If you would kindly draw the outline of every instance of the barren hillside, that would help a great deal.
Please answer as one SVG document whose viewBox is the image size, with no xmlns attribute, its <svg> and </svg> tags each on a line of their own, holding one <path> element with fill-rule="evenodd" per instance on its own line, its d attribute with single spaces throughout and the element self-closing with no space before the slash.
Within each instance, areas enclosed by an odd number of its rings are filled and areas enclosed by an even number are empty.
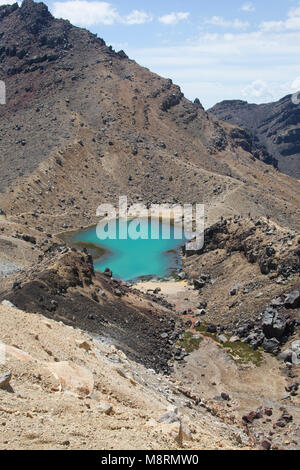
<svg viewBox="0 0 300 470">
<path fill-rule="evenodd" d="M 0 442 L 0 449 L 104 449 L 108 450 L 147 449 L 227 449 L 250 448 L 251 442 L 241 426 L 225 420 L 226 412 L 221 406 L 203 403 L 201 407 L 197 407 L 180 392 L 180 383 L 168 379 L 132 362 L 119 350 L 108 343 L 99 341 L 80 331 L 51 320 L 46 320 L 38 314 L 25 313 L 17 309 L 0 305 L 1 323 L 0 332 L 6 355 L 6 367 L 0 366 L 0 413 L 2 430 Z M 8 387 L 2 387 L 2 373 L 10 370 L 12 374 Z M 183 439 L 177 443 L 181 421 L 184 427 Z M 216 417 L 214 409 L 219 409 L 220 418 Z"/>
<path fill-rule="evenodd" d="M 104 42 L 87 31 L 74 27 L 66 21 L 53 19 L 45 5 L 26 0 L 21 6 L 1 7 L 0 31 L 2 44 L 0 78 L 7 84 L 7 105 L 1 107 L 1 134 L 0 147 L 1 183 L 0 207 L 10 219 L 23 224 L 25 219 L 32 228 L 40 226 L 51 231 L 60 231 L 65 227 L 86 225 L 95 220 L 96 207 L 103 201 L 114 202 L 120 194 L 129 196 L 131 201 L 156 202 L 206 202 L 209 220 L 215 220 L 221 215 L 227 216 L 237 214 L 269 215 L 282 224 L 295 225 L 297 220 L 299 183 L 264 165 L 252 155 L 251 141 L 242 130 L 215 120 L 200 107 L 186 100 L 177 86 L 141 67 L 122 53 L 116 53 L 106 46 Z"/>
</svg>

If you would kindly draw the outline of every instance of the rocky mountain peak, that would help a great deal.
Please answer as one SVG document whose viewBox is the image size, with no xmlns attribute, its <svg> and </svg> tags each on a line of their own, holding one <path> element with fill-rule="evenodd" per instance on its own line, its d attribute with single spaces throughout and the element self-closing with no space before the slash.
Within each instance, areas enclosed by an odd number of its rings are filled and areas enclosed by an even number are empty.
<svg viewBox="0 0 300 470">
<path fill-rule="evenodd" d="M 26 24 L 30 32 L 36 34 L 41 31 L 42 27 L 49 25 L 50 22 L 55 20 L 49 11 L 47 6 L 43 3 L 36 3 L 32 0 L 24 0 L 20 8 L 19 9 L 19 13 L 22 19 Z"/>
<path fill-rule="evenodd" d="M 26 60 L 32 55 L 43 55 L 45 49 L 52 49 L 51 52 L 60 53 L 71 49 L 75 42 L 81 50 L 84 49 L 84 44 L 94 43 L 101 47 L 105 45 L 104 41 L 88 31 L 84 29 L 74 27 L 66 20 L 54 18 L 44 3 L 36 3 L 32 0 L 24 0 L 21 6 L 17 4 L 0 6 L 0 36 L 1 40 L 0 49 L 0 60 L 3 72 L 9 75 L 19 73 L 22 69 L 20 61 Z"/>
<path fill-rule="evenodd" d="M 1 19 L 8 15 L 12 12 L 16 10 L 18 10 L 19 7 L 17 3 L 16 3 L 12 5 L 1 5 L 0 8 L 0 22 L 1 20 Z"/>
</svg>

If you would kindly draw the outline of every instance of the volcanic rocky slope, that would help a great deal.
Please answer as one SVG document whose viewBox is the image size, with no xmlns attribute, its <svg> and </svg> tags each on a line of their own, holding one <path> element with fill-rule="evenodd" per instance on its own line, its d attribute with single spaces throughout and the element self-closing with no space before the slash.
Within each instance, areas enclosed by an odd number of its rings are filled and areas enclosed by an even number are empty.
<svg viewBox="0 0 300 470">
<path fill-rule="evenodd" d="M 300 108 L 298 104 L 294 104 L 292 100 L 292 96 L 288 95 L 277 102 L 258 105 L 249 103 L 245 101 L 235 100 L 222 101 L 209 110 L 212 115 L 226 122 L 239 126 L 248 132 L 257 157 L 269 164 L 272 164 L 281 171 L 295 178 L 299 179 L 300 175 Z"/>
<path fill-rule="evenodd" d="M 105 275 L 94 272 L 92 259 L 88 254 L 66 249 L 59 255 L 58 259 L 47 267 L 41 266 L 39 270 L 27 271 L 25 275 L 20 274 L 13 287 L 3 291 L 0 295 L 0 300 L 7 300 L 17 307 L 25 311 L 41 313 L 45 316 L 89 332 L 104 337 L 118 345 L 130 358 L 158 371 L 169 372 L 168 362 L 172 357 L 172 346 L 177 339 L 182 328 L 181 321 L 177 319 L 167 304 L 161 306 L 150 296 L 145 297 L 138 292 L 133 292 L 124 284 Z"/>
<path fill-rule="evenodd" d="M 262 346 L 265 351 L 277 355 L 281 348 L 298 329 L 300 322 L 300 295 L 299 291 L 300 253 L 299 240 L 296 233 L 264 220 L 254 220 L 237 217 L 229 220 L 224 219 L 206 230 L 205 235 L 205 248 L 197 253 L 188 253 L 184 263 L 186 274 L 200 294 L 199 304 L 201 309 L 198 313 L 199 320 L 207 326 L 208 333 L 220 333 L 227 330 L 238 339 L 248 344 L 255 350 Z"/>
</svg>

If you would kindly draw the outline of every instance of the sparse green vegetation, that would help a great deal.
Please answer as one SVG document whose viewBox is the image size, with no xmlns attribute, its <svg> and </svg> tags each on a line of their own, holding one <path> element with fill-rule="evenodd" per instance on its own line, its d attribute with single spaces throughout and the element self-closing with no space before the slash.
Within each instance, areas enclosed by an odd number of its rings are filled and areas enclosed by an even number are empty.
<svg viewBox="0 0 300 470">
<path fill-rule="evenodd" d="M 240 364 L 246 364 L 250 362 L 259 367 L 262 362 L 262 353 L 260 349 L 254 351 L 248 344 L 240 342 L 232 343 L 228 342 L 222 345 L 227 351 L 230 357 L 236 362 Z"/>
<path fill-rule="evenodd" d="M 197 337 L 194 333 L 190 331 L 186 331 L 184 335 L 184 336 L 183 340 L 178 343 L 179 346 L 185 349 L 187 353 L 191 353 L 194 351 L 199 349 L 199 346 L 203 338 L 199 337 Z"/>
<path fill-rule="evenodd" d="M 177 282 L 179 282 L 183 280 L 179 277 L 178 272 L 179 274 L 178 269 L 175 270 L 173 270 L 171 274 L 170 273 L 170 277 L 173 278 L 171 279 Z"/>
<path fill-rule="evenodd" d="M 202 322 L 200 326 L 195 328 L 196 331 L 200 333 L 204 336 L 211 338 L 217 341 L 217 336 L 216 334 L 207 332 L 207 325 L 203 323 Z"/>
<path fill-rule="evenodd" d="M 72 231 L 64 232 L 57 235 L 57 237 L 61 239 L 64 243 L 73 248 L 80 249 L 86 248 L 89 253 L 93 258 L 95 260 L 99 260 L 103 256 L 108 253 L 108 250 L 101 246 L 101 245 L 90 242 L 80 241 L 75 241 L 75 236 L 81 232 L 81 230 L 74 230 Z M 90 227 L 93 228 L 94 226 Z"/>
<path fill-rule="evenodd" d="M 82 249 L 85 248 L 87 249 L 94 259 L 98 259 L 102 257 L 107 251 L 99 245 L 94 244 L 89 242 L 85 242 L 79 241 L 77 242 L 73 242 L 73 246 L 74 245 Z"/>
<path fill-rule="evenodd" d="M 236 362 L 240 364 L 244 364 L 251 363 L 259 367 L 262 362 L 262 353 L 261 349 L 253 350 L 248 344 L 240 342 L 230 343 L 229 340 L 225 343 L 219 343 L 216 334 L 206 332 L 207 326 L 208 325 L 202 324 L 195 330 L 203 335 L 203 336 L 214 339 L 218 344 L 219 347 L 225 349 L 229 356 Z"/>
</svg>

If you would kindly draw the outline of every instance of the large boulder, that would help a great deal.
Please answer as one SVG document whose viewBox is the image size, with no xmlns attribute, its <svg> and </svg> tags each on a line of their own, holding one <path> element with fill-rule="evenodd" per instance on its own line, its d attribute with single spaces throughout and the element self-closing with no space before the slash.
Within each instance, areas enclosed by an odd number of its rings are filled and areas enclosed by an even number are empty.
<svg viewBox="0 0 300 470">
<path fill-rule="evenodd" d="M 286 349 L 279 354 L 278 358 L 286 362 L 291 362 L 293 353 L 292 349 Z"/>
<path fill-rule="evenodd" d="M 287 321 L 281 316 L 280 316 L 276 310 L 270 307 L 265 312 L 262 322 L 262 326 L 264 334 L 268 339 L 273 338 L 280 340 L 284 336 L 287 326 Z"/>
<path fill-rule="evenodd" d="M 113 274 L 111 270 L 108 268 L 107 267 L 104 271 L 104 275 L 110 278 L 112 278 Z"/>
<path fill-rule="evenodd" d="M 206 283 L 205 280 L 201 279 L 196 279 L 194 280 L 193 281 L 193 282 L 195 290 L 200 290 L 204 287 Z"/>
<path fill-rule="evenodd" d="M 257 332 L 253 332 L 246 338 L 245 342 L 249 344 L 249 345 L 252 349 L 257 350 L 262 344 L 264 340 L 264 336 L 263 333 Z"/>
<path fill-rule="evenodd" d="M 270 270 L 270 263 L 269 259 L 266 259 L 263 257 L 259 259 L 258 262 L 260 269 L 260 271 L 261 273 L 266 275 L 269 274 Z"/>
<path fill-rule="evenodd" d="M 275 253 L 276 253 L 274 248 L 270 246 L 269 245 L 266 249 L 266 255 L 269 257 L 271 257 L 275 255 Z"/>
<path fill-rule="evenodd" d="M 57 363 L 48 363 L 47 366 L 50 371 L 58 381 L 60 386 L 61 390 L 73 392 L 85 395 L 90 395 L 93 391 L 94 385 L 93 374 L 87 369 L 70 362 L 64 361 Z"/>
<path fill-rule="evenodd" d="M 206 329 L 207 333 L 209 333 L 213 334 L 217 333 L 217 326 L 212 324 L 211 324 L 207 326 L 207 331 Z"/>
<path fill-rule="evenodd" d="M 292 343 L 291 348 L 293 352 L 297 352 L 300 351 L 300 340 L 297 340 Z"/>
<path fill-rule="evenodd" d="M 279 341 L 275 338 L 273 338 L 269 339 L 265 338 L 262 345 L 265 351 L 268 353 L 276 355 L 278 354 L 280 349 L 280 345 Z"/>
<path fill-rule="evenodd" d="M 299 340 L 292 342 L 292 348 L 291 346 L 292 352 L 292 363 L 295 365 L 299 365 L 300 363 L 300 340 Z"/>
<path fill-rule="evenodd" d="M 273 260 L 273 258 L 270 258 L 266 256 L 261 256 L 258 261 L 260 268 L 262 274 L 267 275 L 272 271 L 276 269 L 277 265 L 276 264 Z"/>
<path fill-rule="evenodd" d="M 246 338 L 249 334 L 252 328 L 253 328 L 253 324 L 251 323 L 245 323 L 247 324 L 240 325 L 235 331 L 235 335 L 239 337 L 240 338 Z"/>
</svg>

